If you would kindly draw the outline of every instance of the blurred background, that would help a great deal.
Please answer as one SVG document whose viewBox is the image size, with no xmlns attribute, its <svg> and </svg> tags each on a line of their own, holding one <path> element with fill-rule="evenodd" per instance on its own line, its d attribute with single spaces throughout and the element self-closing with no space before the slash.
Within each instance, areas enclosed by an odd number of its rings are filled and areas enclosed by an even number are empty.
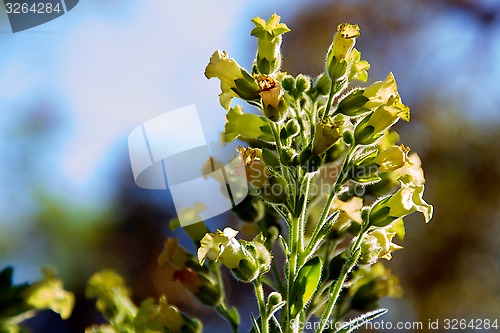
<svg viewBox="0 0 500 333">
<path fill-rule="evenodd" d="M 137 300 L 166 293 L 172 303 L 208 319 L 207 331 L 228 329 L 211 311 L 200 306 L 174 282 L 166 269 L 157 267 L 156 259 L 169 232 L 168 221 L 176 215 L 169 192 L 138 189 L 132 178 L 126 138 L 134 128 L 150 118 L 179 107 L 196 103 L 207 140 L 217 140 L 226 115 L 218 103 L 218 82 L 206 80 L 202 72 L 214 49 L 223 49 L 248 68 L 255 51 L 255 41 L 250 35 L 252 16 L 268 17 L 276 11 L 293 31 L 284 36 L 284 70 L 294 75 L 301 73 L 315 76 L 323 70 L 323 57 L 339 22 L 359 23 L 362 32 L 356 46 L 372 65 L 368 83 L 385 78 L 388 72 L 394 71 L 403 100 L 412 110 L 412 122 L 396 125 L 402 141 L 421 156 L 427 182 L 425 199 L 435 207 L 435 217 L 427 226 L 419 215 L 408 218 L 404 250 L 396 253 L 389 266 L 399 278 L 406 294 L 400 299 L 384 299 L 381 304 L 391 309 L 384 321 L 430 321 L 452 319 L 500 319 L 500 144 L 500 3 L 495 0 L 422 0 L 277 1 L 270 3 L 211 1 L 190 2 L 94 0 L 82 0 L 71 12 L 47 24 L 13 35 L 1 5 L 0 9 L 0 267 L 14 265 L 16 282 L 37 281 L 41 265 L 52 265 L 78 299 L 72 318 L 64 322 L 48 311 L 26 323 L 33 332 L 82 332 L 84 327 L 102 320 L 83 296 L 85 282 L 94 271 L 108 266 L 124 274 Z M 230 291 L 231 302 L 252 311 L 253 296 Z M 211 227 L 234 224 L 234 217 L 229 213 L 206 223 Z M 183 237 L 182 229 L 173 234 Z"/>
</svg>

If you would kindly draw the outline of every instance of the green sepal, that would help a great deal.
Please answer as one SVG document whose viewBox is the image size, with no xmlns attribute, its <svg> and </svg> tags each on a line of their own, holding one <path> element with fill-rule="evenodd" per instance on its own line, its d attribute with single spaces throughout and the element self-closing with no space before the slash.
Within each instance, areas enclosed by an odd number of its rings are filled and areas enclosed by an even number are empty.
<svg viewBox="0 0 500 333">
<path fill-rule="evenodd" d="M 369 99 L 363 95 L 364 89 L 357 89 L 342 99 L 338 105 L 337 112 L 344 114 L 348 116 L 356 116 L 369 111 L 369 110 L 361 108 L 365 103 L 369 101 Z"/>
<path fill-rule="evenodd" d="M 262 159 L 268 167 L 274 168 L 278 168 L 280 166 L 280 162 L 278 157 L 275 153 L 270 150 L 266 148 L 263 148 L 262 151 Z"/>
</svg>

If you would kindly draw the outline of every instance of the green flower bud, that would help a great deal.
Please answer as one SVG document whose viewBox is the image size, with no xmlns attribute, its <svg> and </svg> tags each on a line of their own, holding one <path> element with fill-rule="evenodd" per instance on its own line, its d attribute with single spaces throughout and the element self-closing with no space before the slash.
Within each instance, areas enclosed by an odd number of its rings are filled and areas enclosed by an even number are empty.
<svg viewBox="0 0 500 333">
<path fill-rule="evenodd" d="M 375 158 L 377 157 L 378 151 L 377 149 L 371 149 L 369 148 L 362 151 L 355 156 L 354 163 L 350 173 L 350 178 L 355 181 L 362 184 L 372 184 L 381 180 L 381 179 L 378 175 L 378 171 L 379 167 L 375 162 Z"/>
<path fill-rule="evenodd" d="M 296 79 L 296 89 L 298 94 L 306 93 L 310 90 L 311 86 L 311 78 L 308 76 L 301 74 L 299 74 Z"/>
<path fill-rule="evenodd" d="M 282 40 L 282 34 L 289 32 L 290 30 L 285 23 L 279 23 L 281 17 L 276 14 L 273 14 L 267 23 L 264 19 L 257 17 L 251 20 L 255 24 L 255 28 L 251 31 L 251 35 L 258 38 L 258 48 L 256 60 L 256 63 L 258 71 L 263 74 L 270 74 L 276 72 L 281 67 L 281 57 L 280 48 Z"/>
<path fill-rule="evenodd" d="M 328 95 L 330 91 L 332 82 L 328 75 L 324 74 L 321 74 L 316 78 L 315 83 L 315 88 L 319 95 Z"/>
<path fill-rule="evenodd" d="M 362 82 L 366 82 L 368 78 L 368 69 L 370 68 L 370 64 L 365 60 L 361 60 L 361 54 L 358 50 L 354 48 L 348 57 L 348 62 L 352 63 L 348 76 L 348 80 L 351 81 L 357 80 Z"/>
<path fill-rule="evenodd" d="M 284 76 L 281 82 L 282 86 L 283 89 L 287 91 L 291 94 L 295 91 L 295 79 L 290 75 L 284 75 Z"/>
<path fill-rule="evenodd" d="M 268 297 L 268 304 L 272 306 L 273 306 L 277 305 L 282 302 L 282 297 L 280 293 L 276 292 L 271 292 Z"/>
<path fill-rule="evenodd" d="M 300 133 L 300 127 L 298 123 L 295 119 L 290 119 L 286 125 L 286 131 L 289 138 L 292 138 L 296 136 Z"/>
<path fill-rule="evenodd" d="M 316 129 L 312 149 L 312 155 L 319 155 L 323 153 L 335 144 L 342 134 L 341 131 L 341 126 L 343 125 L 343 121 L 339 121 L 335 122 L 332 118 L 327 118 L 326 120 L 322 120 L 316 125 Z"/>
<path fill-rule="evenodd" d="M 423 198 L 424 185 L 418 185 L 401 183 L 401 188 L 394 194 L 378 201 L 372 206 L 369 217 L 369 221 L 370 225 L 378 227 L 384 227 L 390 224 L 395 220 L 401 217 L 403 217 L 416 211 L 421 212 L 424 216 L 426 223 L 432 218 L 433 211 L 433 207 L 425 202 Z"/>
<path fill-rule="evenodd" d="M 280 155 L 281 163 L 282 161 L 283 165 L 288 166 L 293 165 L 293 159 L 296 153 L 292 148 L 283 148 Z"/>
<path fill-rule="evenodd" d="M 205 273 L 200 273 L 191 268 L 184 268 L 174 272 L 173 277 L 173 281 L 178 281 L 187 289 L 203 304 L 209 307 L 214 307 L 220 304 L 221 296 L 221 292 L 216 282 L 211 276 Z"/>
<path fill-rule="evenodd" d="M 221 82 L 221 94 L 219 95 L 221 105 L 227 110 L 229 110 L 231 101 L 233 97 L 239 97 L 246 100 L 252 100 L 256 98 L 259 90 L 255 79 L 233 59 L 228 57 L 226 51 L 216 50 L 210 58 L 210 61 L 205 70 L 205 76 L 209 79 L 217 76 Z"/>
</svg>

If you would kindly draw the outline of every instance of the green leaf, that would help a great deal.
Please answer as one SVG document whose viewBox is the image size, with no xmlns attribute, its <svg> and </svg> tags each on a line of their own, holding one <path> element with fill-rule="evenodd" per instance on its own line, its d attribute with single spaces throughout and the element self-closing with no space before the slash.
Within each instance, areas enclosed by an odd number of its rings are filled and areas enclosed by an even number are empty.
<svg viewBox="0 0 500 333">
<path fill-rule="evenodd" d="M 238 312 L 236 308 L 234 307 L 232 307 L 228 312 L 228 318 L 230 321 L 230 323 L 231 327 L 236 328 L 236 331 L 240 323 L 240 317 Z"/>
<path fill-rule="evenodd" d="M 381 308 L 364 314 L 351 320 L 348 322 L 343 324 L 341 328 L 334 333 L 348 333 L 353 331 L 363 326 L 367 323 L 385 314 L 389 310 L 382 308 Z"/>
<path fill-rule="evenodd" d="M 300 270 L 294 282 L 290 295 L 290 310 L 291 318 L 295 318 L 309 301 L 315 292 L 319 284 L 321 276 L 322 267 L 322 263 L 319 257 L 314 257 L 305 264 Z"/>
</svg>

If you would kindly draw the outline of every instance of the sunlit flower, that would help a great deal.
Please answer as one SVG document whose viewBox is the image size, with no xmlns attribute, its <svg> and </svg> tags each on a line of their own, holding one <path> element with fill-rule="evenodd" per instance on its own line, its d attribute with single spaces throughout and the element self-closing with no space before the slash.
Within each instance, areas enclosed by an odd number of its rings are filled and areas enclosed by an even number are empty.
<svg viewBox="0 0 500 333">
<path fill-rule="evenodd" d="M 396 170 L 401 168 L 405 166 L 411 166 L 412 164 L 408 156 L 410 149 L 403 145 L 398 146 L 393 146 L 387 149 L 382 152 L 375 158 L 375 163 L 379 164 L 379 172 L 387 172 Z"/>
<path fill-rule="evenodd" d="M 344 122 L 340 120 L 335 122 L 332 118 L 328 118 L 317 123 L 316 128 L 312 151 L 313 155 L 318 155 L 323 153 L 334 145 L 342 135 L 341 130 Z"/>
<path fill-rule="evenodd" d="M 433 211 L 433 207 L 424 201 L 423 197 L 424 185 L 418 185 L 401 183 L 401 188 L 396 193 L 381 200 L 375 203 L 370 212 L 369 219 L 371 225 L 379 227 L 384 227 L 388 225 L 398 218 L 403 217 L 417 211 L 423 213 L 426 223 L 432 218 Z"/>
<path fill-rule="evenodd" d="M 276 14 L 273 14 L 267 23 L 264 19 L 257 17 L 251 20 L 255 24 L 255 28 L 251 31 L 251 35 L 258 38 L 258 47 L 256 63 L 259 71 L 264 74 L 269 74 L 278 70 L 281 64 L 281 59 L 280 48 L 282 40 L 282 34 L 289 32 L 290 30 L 285 23 L 279 23 L 281 17 Z"/>
<path fill-rule="evenodd" d="M 215 77 L 219 78 L 221 82 L 221 94 L 219 95 L 221 104 L 225 109 L 229 110 L 230 104 L 233 97 L 239 97 L 246 100 L 251 100 L 256 98 L 258 91 L 258 87 L 256 82 L 252 76 L 245 70 L 233 59 L 228 57 L 227 51 L 216 50 L 210 58 L 210 61 L 205 70 L 205 76 L 209 79 Z"/>
</svg>

